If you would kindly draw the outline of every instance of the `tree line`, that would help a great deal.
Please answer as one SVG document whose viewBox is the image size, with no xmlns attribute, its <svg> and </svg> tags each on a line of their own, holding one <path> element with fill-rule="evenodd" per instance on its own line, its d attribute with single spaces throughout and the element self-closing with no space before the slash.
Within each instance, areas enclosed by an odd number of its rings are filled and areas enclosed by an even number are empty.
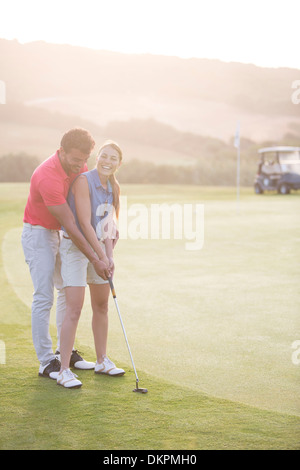
<svg viewBox="0 0 300 470">
<path fill-rule="evenodd" d="M 184 184 L 207 185 L 234 185 L 236 180 L 236 159 L 218 155 L 208 159 L 203 157 L 196 160 L 194 164 L 180 166 L 163 164 L 159 165 L 148 161 L 134 160 L 125 161 L 118 171 L 117 178 L 121 184 Z M 0 157 L 0 182 L 29 182 L 32 174 L 41 161 L 38 157 L 29 155 L 25 153 L 19 153 L 15 154 L 7 154 Z M 241 167 L 241 185 L 252 185 L 256 167 L 256 154 L 255 157 L 242 162 Z M 88 164 L 90 170 L 95 166 L 95 157 L 92 156 Z"/>
</svg>

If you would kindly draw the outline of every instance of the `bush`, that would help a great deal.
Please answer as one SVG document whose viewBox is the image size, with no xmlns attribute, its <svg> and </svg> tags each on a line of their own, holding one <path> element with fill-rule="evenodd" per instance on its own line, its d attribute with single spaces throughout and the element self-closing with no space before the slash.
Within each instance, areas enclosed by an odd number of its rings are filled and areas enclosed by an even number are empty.
<svg viewBox="0 0 300 470">
<path fill-rule="evenodd" d="M 32 174 L 35 169 L 40 163 L 39 159 L 34 156 L 30 156 L 24 153 L 20 153 L 18 154 L 9 154 L 5 155 L 0 158 L 0 182 L 29 182 Z"/>
</svg>

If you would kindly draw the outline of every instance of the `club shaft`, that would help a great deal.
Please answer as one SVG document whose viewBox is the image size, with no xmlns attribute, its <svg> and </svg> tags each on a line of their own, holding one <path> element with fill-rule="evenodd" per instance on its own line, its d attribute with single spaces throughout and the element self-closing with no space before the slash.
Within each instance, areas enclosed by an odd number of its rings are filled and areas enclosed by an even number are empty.
<svg viewBox="0 0 300 470">
<path fill-rule="evenodd" d="M 122 318 L 118 304 L 114 287 L 112 280 L 109 277 L 109 281 L 112 293 L 120 321 L 124 335 L 126 343 L 129 353 L 132 364 L 134 370 L 137 383 L 139 382 L 139 381 L 133 358 L 129 344 L 127 337 L 126 331 L 123 323 Z"/>
</svg>

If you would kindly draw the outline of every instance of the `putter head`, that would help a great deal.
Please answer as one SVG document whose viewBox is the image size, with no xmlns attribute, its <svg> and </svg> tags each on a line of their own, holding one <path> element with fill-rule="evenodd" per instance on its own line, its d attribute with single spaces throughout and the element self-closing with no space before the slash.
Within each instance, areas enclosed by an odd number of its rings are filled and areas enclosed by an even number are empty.
<svg viewBox="0 0 300 470">
<path fill-rule="evenodd" d="M 133 392 L 142 393 L 144 394 L 148 392 L 148 390 L 144 388 L 137 388 L 133 389 Z"/>
<path fill-rule="evenodd" d="M 149 391 L 145 388 L 139 388 L 138 383 L 138 379 L 136 382 L 136 387 L 133 391 L 133 392 L 142 393 L 146 393 Z"/>
</svg>

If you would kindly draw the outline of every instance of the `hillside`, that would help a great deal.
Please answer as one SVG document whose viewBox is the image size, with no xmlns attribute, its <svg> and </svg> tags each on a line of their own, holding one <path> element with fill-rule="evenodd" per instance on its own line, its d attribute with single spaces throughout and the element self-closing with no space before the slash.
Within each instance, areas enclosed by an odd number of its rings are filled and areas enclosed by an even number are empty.
<svg viewBox="0 0 300 470">
<path fill-rule="evenodd" d="M 126 182 L 193 182 L 197 184 L 235 184 L 236 152 L 233 146 L 233 137 L 238 119 L 241 124 L 241 184 L 252 184 L 256 168 L 258 146 L 275 144 L 300 145 L 300 107 L 291 102 L 291 86 L 299 71 L 291 69 L 263 69 L 250 64 L 224 63 L 216 60 L 192 59 L 146 55 L 128 55 L 64 45 L 56 45 L 39 42 L 22 45 L 16 41 L 0 40 L 1 67 L 0 79 L 5 81 L 7 93 L 6 105 L 0 105 L 0 156 L 6 156 L 1 164 L 7 165 L 9 155 L 27 155 L 43 160 L 56 149 L 65 130 L 77 126 L 85 127 L 92 133 L 97 143 L 94 154 L 105 139 L 109 138 L 118 141 L 123 149 L 125 162 L 120 171 L 120 179 Z M 166 167 L 159 169 L 153 168 L 153 164 Z"/>
<path fill-rule="evenodd" d="M 217 60 L 199 59 L 183 59 L 172 57 L 149 55 L 133 55 L 93 50 L 74 46 L 49 44 L 44 42 L 35 42 L 22 45 L 17 42 L 0 39 L 1 68 L 0 78 L 6 82 L 7 92 L 7 103 L 16 102 L 52 111 L 79 117 L 92 122 L 99 126 L 104 126 L 113 121 L 127 121 L 131 119 L 153 119 L 170 125 L 181 131 L 212 137 L 228 141 L 234 133 L 237 120 L 240 119 L 244 137 L 255 141 L 279 139 L 288 132 L 293 124 L 300 123 L 300 109 L 291 102 L 292 82 L 299 77 L 299 70 L 284 68 L 262 68 L 250 64 L 226 63 Z"/>
</svg>

